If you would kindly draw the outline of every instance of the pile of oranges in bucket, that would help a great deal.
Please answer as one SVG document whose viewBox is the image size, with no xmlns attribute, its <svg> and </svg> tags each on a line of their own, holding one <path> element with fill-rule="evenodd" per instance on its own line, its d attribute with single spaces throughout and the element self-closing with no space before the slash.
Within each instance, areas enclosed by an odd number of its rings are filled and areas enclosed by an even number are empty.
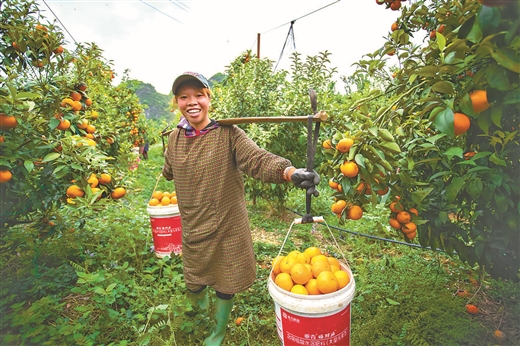
<svg viewBox="0 0 520 346">
<path fill-rule="evenodd" d="M 317 295 L 333 293 L 343 288 L 348 285 L 350 281 L 350 277 L 348 272 L 342 270 L 340 263 L 335 257 L 327 255 L 317 247 L 309 247 L 302 252 L 298 250 L 291 251 L 285 256 L 277 256 L 272 262 L 272 270 L 274 277 L 274 283 L 281 288 L 292 293 L 306 295 Z"/>
<path fill-rule="evenodd" d="M 170 193 L 171 192 L 154 191 L 151 198 L 148 203 L 149 206 L 159 206 L 157 207 L 172 205 L 176 205 L 177 201 L 176 192 L 174 191 Z"/>
</svg>

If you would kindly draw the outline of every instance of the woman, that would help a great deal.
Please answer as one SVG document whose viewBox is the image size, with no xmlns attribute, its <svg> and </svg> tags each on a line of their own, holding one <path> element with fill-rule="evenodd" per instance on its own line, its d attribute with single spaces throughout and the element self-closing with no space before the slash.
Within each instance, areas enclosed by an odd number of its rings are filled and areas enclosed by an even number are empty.
<svg viewBox="0 0 520 346">
<path fill-rule="evenodd" d="M 174 181 L 182 222 L 182 244 L 185 285 L 202 309 L 207 309 L 209 304 L 207 286 L 212 287 L 216 292 L 216 327 L 210 336 L 206 338 L 205 345 L 220 345 L 224 337 L 235 294 L 251 287 L 256 277 L 256 264 L 244 194 L 243 173 L 264 182 L 277 183 L 292 181 L 297 187 L 308 188 L 307 193 L 318 194 L 314 187 L 321 181 L 316 173 L 294 168 L 289 160 L 275 155 L 259 147 L 239 127 L 220 125 L 209 117 L 211 94 L 208 81 L 200 73 L 186 72 L 175 79 L 172 89 L 175 102 L 182 114 L 181 121 L 169 136 L 162 175 L 167 179 Z"/>
</svg>

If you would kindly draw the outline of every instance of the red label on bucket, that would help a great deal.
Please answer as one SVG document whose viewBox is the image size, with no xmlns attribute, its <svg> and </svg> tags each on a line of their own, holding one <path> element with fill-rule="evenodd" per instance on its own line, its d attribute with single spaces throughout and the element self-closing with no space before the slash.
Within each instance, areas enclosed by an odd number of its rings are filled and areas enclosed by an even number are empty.
<svg viewBox="0 0 520 346">
<path fill-rule="evenodd" d="M 182 235 L 181 218 L 178 214 L 174 216 L 162 217 L 151 217 L 150 219 L 154 244 L 155 251 L 158 256 L 166 256 L 172 253 L 178 254 L 182 252 Z"/>
<path fill-rule="evenodd" d="M 350 346 L 350 303 L 346 308 L 332 315 L 316 317 L 301 316 L 290 312 L 280 307 L 280 315 L 277 314 L 278 326 L 281 326 L 278 331 L 280 337 L 284 345 L 326 346 L 333 345 Z"/>
</svg>

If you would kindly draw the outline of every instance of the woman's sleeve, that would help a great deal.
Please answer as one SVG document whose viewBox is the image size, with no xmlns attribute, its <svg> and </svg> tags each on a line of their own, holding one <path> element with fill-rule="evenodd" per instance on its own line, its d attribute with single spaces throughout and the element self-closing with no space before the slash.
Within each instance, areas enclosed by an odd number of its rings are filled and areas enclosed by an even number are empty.
<svg viewBox="0 0 520 346">
<path fill-rule="evenodd" d="M 281 183 L 285 182 L 283 175 L 284 169 L 292 165 L 290 161 L 277 155 L 271 153 L 264 149 L 259 147 L 253 140 L 251 140 L 243 130 L 235 126 L 232 127 L 233 148 L 238 169 L 244 173 L 260 181 L 270 183 Z"/>
</svg>

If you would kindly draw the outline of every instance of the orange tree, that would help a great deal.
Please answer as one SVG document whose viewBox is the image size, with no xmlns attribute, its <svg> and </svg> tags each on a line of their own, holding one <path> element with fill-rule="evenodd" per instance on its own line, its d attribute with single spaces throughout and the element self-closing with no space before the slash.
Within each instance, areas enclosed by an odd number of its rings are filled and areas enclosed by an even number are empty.
<svg viewBox="0 0 520 346">
<path fill-rule="evenodd" d="M 34 2 L 16 1 L 0 1 L 1 16 L 0 33 L 0 55 L 2 59 L 0 77 L 0 229 L 5 230 L 15 224 L 26 223 L 38 230 L 40 235 L 59 228 L 60 211 L 63 207 L 80 209 L 93 207 L 102 208 L 103 204 L 121 197 L 121 190 L 113 191 L 129 183 L 128 162 L 133 157 L 129 149 L 139 141 L 139 131 L 146 126 L 139 118 L 142 113 L 137 97 L 125 87 L 112 87 L 113 74 L 111 65 L 103 58 L 101 49 L 94 44 L 78 44 L 74 53 L 64 49 L 64 35 L 59 27 L 46 21 Z"/>
<path fill-rule="evenodd" d="M 519 168 L 519 140 L 517 118 L 520 102 L 518 85 L 520 69 L 518 35 L 520 24 L 518 2 L 482 1 L 485 5 L 472 1 L 436 1 L 432 3 L 420 1 L 401 7 L 401 14 L 394 25 L 389 22 L 389 33 L 385 45 L 357 63 L 356 75 L 386 80 L 384 91 L 374 90 L 348 105 L 348 112 L 338 108 L 328 138 L 331 142 L 324 151 L 326 158 L 321 167 L 322 172 L 342 186 L 335 196 L 351 204 L 377 203 L 383 195 L 391 210 L 390 224 L 402 238 L 412 242 L 416 235 L 421 245 L 442 249 L 473 265 L 477 263 L 495 277 L 518 279 L 519 262 L 518 258 L 519 244 L 518 222 L 520 213 L 518 172 Z M 353 147 L 343 153 L 334 147 L 345 137 L 353 138 Z M 355 176 L 341 169 L 347 161 L 355 163 L 360 170 Z M 397 60 L 397 65 L 388 67 L 388 58 Z M 345 220 L 346 207 L 337 213 Z M 421 43 L 412 43 L 424 37 Z"/>
<path fill-rule="evenodd" d="M 258 59 L 252 52 L 247 52 L 236 58 L 227 68 L 225 81 L 214 87 L 214 97 L 212 101 L 214 117 L 219 118 L 254 117 L 259 116 L 305 116 L 312 112 L 309 99 L 309 89 L 314 89 L 318 96 L 320 109 L 322 102 L 333 93 L 331 78 L 335 70 L 327 67 L 329 53 L 326 52 L 314 57 L 308 57 L 304 62 L 298 53 L 293 53 L 291 71 L 273 71 L 272 62 L 268 59 Z M 281 125 L 269 123 L 240 125 L 256 143 L 267 150 L 291 160 L 295 166 L 306 167 L 306 148 L 307 144 L 306 123 L 286 123 Z M 284 197 L 289 186 L 285 184 L 265 184 L 250 178 L 245 178 L 246 191 L 255 202 L 258 196 L 269 200 L 276 206 L 280 206 L 284 202 Z"/>
</svg>

